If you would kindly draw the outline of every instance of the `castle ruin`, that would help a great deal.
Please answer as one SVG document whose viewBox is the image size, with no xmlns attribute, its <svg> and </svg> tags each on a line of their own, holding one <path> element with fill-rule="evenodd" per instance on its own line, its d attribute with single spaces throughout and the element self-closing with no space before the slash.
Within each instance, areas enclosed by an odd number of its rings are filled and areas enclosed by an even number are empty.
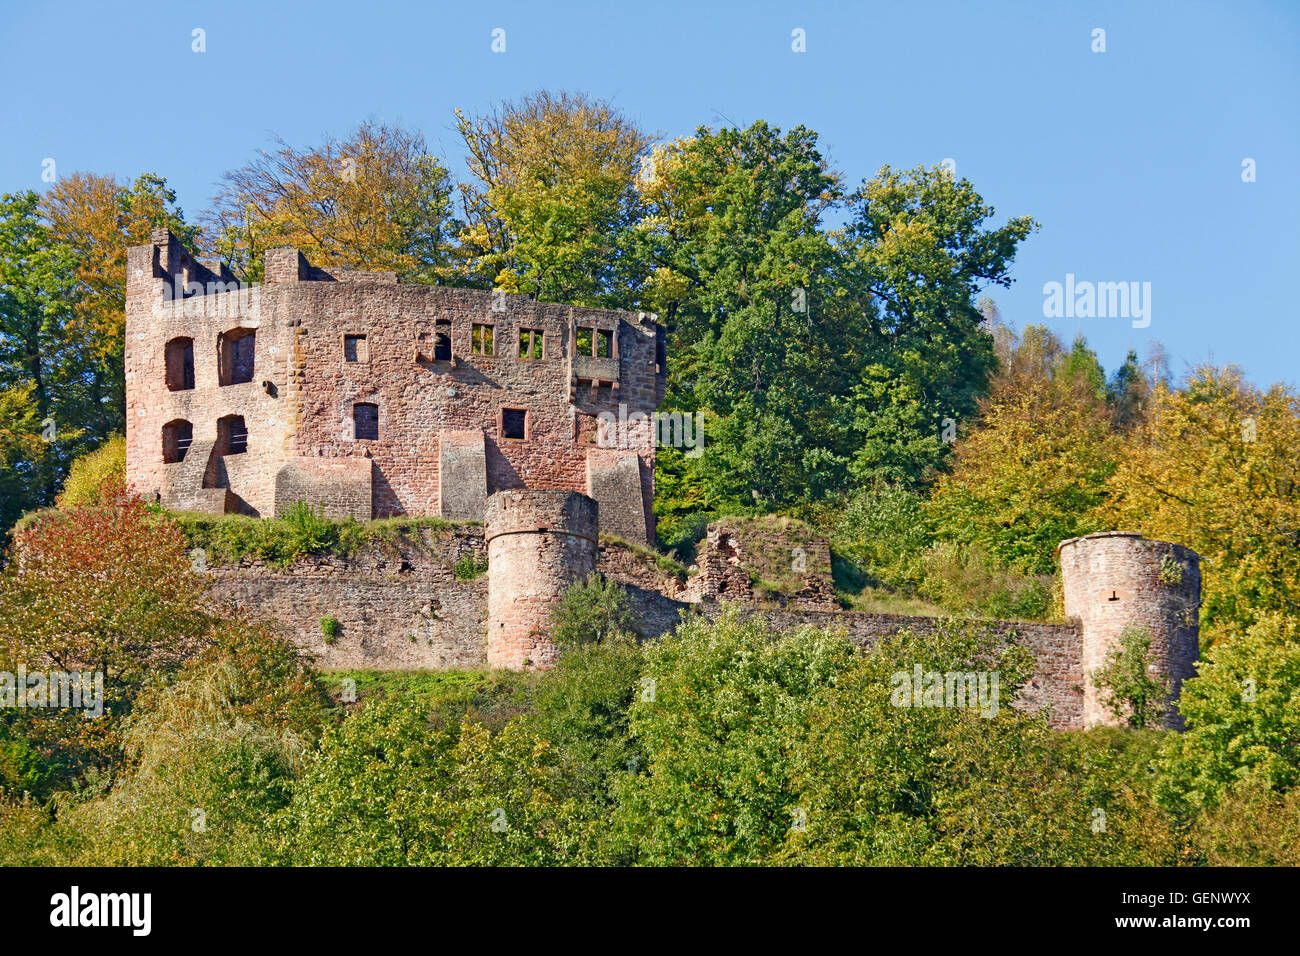
<svg viewBox="0 0 1300 956">
<path fill-rule="evenodd" d="M 133 486 L 176 510 L 280 516 L 298 500 L 318 508 L 328 517 L 436 516 L 482 521 L 487 496 L 508 489 L 580 491 L 600 503 L 603 530 L 643 543 L 653 540 L 654 414 L 665 392 L 665 329 L 650 315 L 537 303 L 522 295 L 399 283 L 394 273 L 317 268 L 291 247 L 269 250 L 262 283 L 244 287 L 218 262 L 197 260 L 169 231 L 159 230 L 149 244 L 129 248 L 126 297 L 127 467 Z"/>
<path fill-rule="evenodd" d="M 198 260 L 167 230 L 128 251 L 126 311 L 127 477 L 133 489 L 175 510 L 279 517 L 302 501 L 333 517 L 440 516 L 461 523 L 398 546 L 398 554 L 312 560 L 284 570 L 257 565 L 210 569 L 219 597 L 269 613 L 326 668 L 546 667 L 557 655 L 549 636 L 549 613 L 569 585 L 597 569 L 628 589 L 646 638 L 672 629 L 688 606 L 713 615 L 727 602 L 757 608 L 752 580 L 765 562 L 789 558 L 801 584 L 781 607 L 762 609 L 778 627 L 808 623 L 839 628 L 863 648 L 898 630 L 937 627 L 935 619 L 839 610 L 832 587 L 829 550 L 824 539 L 793 541 L 774 531 L 761 541 L 726 523 L 712 525 L 690 581 L 665 576 L 652 557 L 599 535 L 653 544 L 654 456 L 666 374 L 665 330 L 652 315 L 538 303 L 520 295 L 399 283 L 393 273 L 321 269 L 290 247 L 268 251 L 262 284 L 244 288 L 219 262 Z M 1174 702 L 1198 659 L 1199 557 L 1184 547 L 1115 531 L 1072 539 L 1059 545 L 1066 623 L 986 622 L 996 633 L 1030 647 L 1037 665 L 1016 706 L 1048 710 L 1050 726 L 1072 730 L 1115 721 L 1092 680 L 1132 626 L 1151 636 L 1152 675 L 1168 681 Z M 451 567 L 463 559 L 488 566 L 487 580 L 460 580 Z M 342 623 L 340 641 L 322 643 L 319 621 L 327 615 Z M 1181 726 L 1172 702 L 1165 723 Z"/>
</svg>

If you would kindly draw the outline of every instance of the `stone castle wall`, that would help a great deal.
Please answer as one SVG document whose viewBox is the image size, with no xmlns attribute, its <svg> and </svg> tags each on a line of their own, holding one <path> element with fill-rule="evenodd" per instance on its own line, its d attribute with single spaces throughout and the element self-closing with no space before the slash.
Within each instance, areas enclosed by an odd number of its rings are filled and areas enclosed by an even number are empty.
<svg viewBox="0 0 1300 956">
<path fill-rule="evenodd" d="M 489 553 L 483 526 L 460 525 L 423 533 L 414 540 L 401 538 L 349 559 L 307 559 L 282 569 L 255 562 L 210 569 L 218 599 L 270 612 L 322 668 L 430 669 L 489 665 L 489 574 L 466 582 L 455 579 L 454 564 L 464 556 L 481 565 Z M 1081 639 L 1078 625 L 989 622 L 996 634 L 1016 638 L 1036 654 L 1037 664 L 1033 677 L 1022 693 L 1021 706 L 1033 710 L 1050 707 L 1049 725 L 1071 729 L 1084 725 Z M 650 554 L 607 540 L 591 551 L 598 571 L 627 588 L 644 639 L 670 632 L 691 608 L 711 617 L 721 612 L 725 602 L 686 600 L 687 588 L 679 576 L 665 572 Z M 906 629 L 928 631 L 940 625 L 940 619 L 855 612 L 829 612 L 789 606 L 760 611 L 778 628 L 808 625 L 841 629 L 857 645 L 870 649 L 881 637 Z M 492 552 L 499 580 L 519 580 L 504 577 L 505 570 L 545 559 L 546 537 L 528 533 L 498 537 L 512 547 Z M 539 653 L 534 633 L 543 613 L 540 605 L 524 606 L 523 640 L 513 663 Z M 319 622 L 325 615 L 337 618 L 342 624 L 334 643 L 326 644 Z M 508 603 L 505 615 L 522 610 Z"/>
</svg>

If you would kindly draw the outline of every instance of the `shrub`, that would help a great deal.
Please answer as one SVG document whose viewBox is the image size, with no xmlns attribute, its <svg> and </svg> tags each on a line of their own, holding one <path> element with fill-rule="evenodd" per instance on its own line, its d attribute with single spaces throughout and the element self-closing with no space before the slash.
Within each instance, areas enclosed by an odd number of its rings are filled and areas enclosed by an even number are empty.
<svg viewBox="0 0 1300 956">
<path fill-rule="evenodd" d="M 977 545 L 962 545 L 955 542 L 942 541 L 928 547 L 920 557 L 920 594 L 952 613 L 999 619 L 1021 618 L 1040 619 L 1047 617 L 1052 607 L 1054 578 L 1046 575 L 1036 576 L 1022 575 L 1001 566 Z"/>
<path fill-rule="evenodd" d="M 1178 706 L 1187 726 L 1185 732 L 1171 736 L 1161 757 L 1162 777 L 1156 794 L 1163 806 L 1181 819 L 1192 817 L 1200 808 L 1214 808 L 1223 793 L 1242 781 L 1252 781 L 1278 795 L 1300 784 L 1300 684 L 1300 622 L 1276 611 L 1262 616 L 1244 634 L 1212 645 L 1199 663 L 1196 676 L 1184 682 Z"/>
<path fill-rule="evenodd" d="M 284 525 L 289 531 L 295 546 L 295 554 L 313 554 L 325 551 L 332 545 L 337 536 L 336 526 L 324 517 L 322 512 L 315 507 L 303 501 L 296 501 L 287 511 L 283 518 Z"/>
<path fill-rule="evenodd" d="M 894 588 L 914 588 L 919 579 L 917 567 L 920 555 L 930 541 L 919 495 L 902 487 L 881 484 L 857 492 L 844 500 L 832 523 L 830 542 L 834 553 L 849 562 L 875 583 Z M 851 571 L 844 576 L 852 579 Z"/>
<path fill-rule="evenodd" d="M 320 619 L 320 626 L 326 644 L 332 644 L 336 638 L 341 626 L 337 618 L 330 616 L 325 616 Z"/>
<path fill-rule="evenodd" d="M 456 579 L 464 581 L 476 579 L 488 570 L 488 564 L 486 556 L 480 559 L 470 553 L 459 558 L 454 566 L 453 572 Z"/>
<path fill-rule="evenodd" d="M 1152 676 L 1149 669 L 1151 636 L 1146 628 L 1128 626 L 1121 633 L 1118 645 L 1109 656 L 1107 662 L 1095 672 L 1092 678 L 1095 685 L 1102 693 L 1103 703 L 1113 716 L 1136 728 L 1158 725 L 1168 707 L 1170 688 L 1167 680 Z"/>
<path fill-rule="evenodd" d="M 150 510 L 110 481 L 106 486 L 106 503 L 43 513 L 16 533 L 13 546 L 15 557 L 0 573 L 0 664 L 11 673 L 21 664 L 30 672 L 69 669 L 102 671 L 106 717 L 90 721 L 74 710 L 24 710 L 14 720 L 22 724 L 21 735 L 58 767 L 63 778 L 92 766 L 107 768 L 119 759 L 116 728 L 148 676 L 174 672 L 184 659 L 212 642 L 216 619 L 207 612 L 208 581 L 192 569 L 184 538 L 174 523 Z"/>
<path fill-rule="evenodd" d="M 587 643 L 598 643 L 616 634 L 629 632 L 635 623 L 627 593 L 622 586 L 597 574 L 592 574 L 585 579 L 570 586 L 552 612 L 553 635 L 557 645 L 573 645 Z"/>
<path fill-rule="evenodd" d="M 103 488 L 125 484 L 125 436 L 114 434 L 97 449 L 79 457 L 73 461 L 57 500 L 58 507 L 64 509 L 103 503 Z"/>
<path fill-rule="evenodd" d="M 590 862 L 586 848 L 593 821 L 581 817 L 579 804 L 566 794 L 572 787 L 560 756 L 552 745 L 529 731 L 521 721 L 510 721 L 497 735 L 475 723 L 430 728 L 425 711 L 408 701 L 372 701 L 326 736 L 319 751 L 312 755 L 296 787 L 292 804 L 276 818 L 276 829 L 283 834 L 284 861 L 300 865 L 553 865 L 569 862 Z"/>
<path fill-rule="evenodd" d="M 855 650 L 843 637 L 810 628 L 784 634 L 774 633 L 760 617 L 746 619 L 733 609 L 715 621 L 692 617 L 672 635 L 646 645 L 644 674 L 629 715 L 630 741 L 644 753 L 645 764 L 621 775 L 615 786 L 618 799 L 611 838 L 620 861 L 654 865 L 703 865 L 750 864 L 768 861 L 784 839 L 799 795 L 790 777 L 792 749 L 808 728 L 808 713 L 819 694 L 851 666 Z"/>
<path fill-rule="evenodd" d="M 609 787 L 615 775 L 644 763 L 644 758 L 629 737 L 628 711 L 636 695 L 642 691 L 639 681 L 643 666 L 641 647 L 634 637 L 616 633 L 598 643 L 589 643 L 567 648 L 554 667 L 542 675 L 534 691 L 532 725 L 539 735 L 552 742 L 573 765 L 580 798 L 606 806 L 613 800 Z"/>
<path fill-rule="evenodd" d="M 1185 575 L 1185 569 L 1182 563 L 1170 555 L 1164 555 L 1161 559 L 1159 577 L 1162 584 L 1169 586 L 1177 586 L 1181 584 Z"/>
</svg>

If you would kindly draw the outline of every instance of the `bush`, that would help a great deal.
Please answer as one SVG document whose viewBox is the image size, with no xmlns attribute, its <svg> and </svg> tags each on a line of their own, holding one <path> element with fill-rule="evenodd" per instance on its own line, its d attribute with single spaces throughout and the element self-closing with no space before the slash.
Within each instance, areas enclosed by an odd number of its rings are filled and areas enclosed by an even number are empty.
<svg viewBox="0 0 1300 956">
<path fill-rule="evenodd" d="M 1300 705 L 1300 622 L 1275 611 L 1263 616 L 1242 635 L 1212 645 L 1198 665 L 1196 676 L 1183 683 L 1178 707 L 1188 729 L 1170 738 L 1161 757 L 1162 777 L 1156 794 L 1164 807 L 1180 819 L 1188 819 L 1201 809 L 1212 809 L 1225 791 L 1248 780 L 1278 795 L 1300 785 Z"/>
<path fill-rule="evenodd" d="M 1004 568 L 978 546 L 942 541 L 930 546 L 920 557 L 920 594 L 952 613 L 995 619 L 1024 619 L 1039 620 L 1047 618 L 1052 610 L 1055 580 L 1052 576 L 1027 576 Z"/>
<path fill-rule="evenodd" d="M 106 503 L 43 513 L 16 533 L 13 548 L 22 559 L 11 560 L 0 575 L 0 669 L 14 672 L 20 665 L 32 672 L 66 668 L 69 662 L 89 662 L 103 677 L 105 717 L 89 720 L 74 710 L 27 709 L 7 718 L 14 733 L 24 737 L 57 771 L 65 786 L 76 774 L 93 767 L 107 770 L 120 760 L 117 729 L 147 678 L 174 672 L 186 658 L 212 643 L 216 619 L 207 612 L 209 583 L 191 568 L 184 538 L 174 523 L 150 511 L 140 500 L 125 497 L 120 485 L 106 487 Z"/>
<path fill-rule="evenodd" d="M 916 493 L 898 486 L 881 484 L 855 493 L 842 502 L 832 523 L 830 541 L 833 552 L 865 574 L 872 583 L 894 588 L 913 589 L 919 581 L 918 564 L 921 553 L 930 541 L 922 510 L 922 499 Z M 842 574 L 851 579 L 853 574 L 846 569 Z"/>
<path fill-rule="evenodd" d="M 681 563 L 688 565 L 695 560 L 698 543 L 707 536 L 707 525 L 718 516 L 713 512 L 694 512 L 683 516 L 665 514 L 658 518 L 656 529 L 657 543 L 662 550 L 671 554 Z"/>
<path fill-rule="evenodd" d="M 1130 626 L 1122 630 L 1118 646 L 1112 652 L 1103 667 L 1099 668 L 1091 678 L 1101 693 L 1103 704 L 1113 716 L 1138 729 L 1158 725 L 1167 711 L 1170 689 L 1167 679 L 1153 678 L 1149 670 L 1151 638 L 1150 632 L 1145 628 Z"/>
<path fill-rule="evenodd" d="M 485 555 L 481 561 L 470 553 L 459 558 L 454 566 L 453 572 L 456 579 L 464 581 L 476 579 L 488 570 L 488 563 Z"/>
<path fill-rule="evenodd" d="M 292 804 L 276 818 L 275 828 L 283 837 L 283 861 L 301 865 L 547 865 L 589 861 L 588 838 L 595 821 L 581 817 L 578 803 L 566 794 L 573 788 L 556 748 L 529 731 L 521 721 L 510 721 L 497 735 L 472 722 L 446 728 L 430 727 L 424 710 L 406 701 L 372 701 L 327 736 L 297 783 Z"/>
<path fill-rule="evenodd" d="M 822 691 L 834 683 L 853 661 L 854 649 L 844 637 L 810 628 L 778 635 L 759 617 L 744 619 L 734 608 L 712 623 L 696 616 L 680 626 L 675 635 L 647 644 L 644 675 L 629 714 L 630 741 L 644 753 L 645 764 L 619 776 L 612 838 L 619 861 L 653 865 L 718 865 L 768 863 L 788 832 L 799 795 L 790 777 L 792 749 L 808 730 L 808 712 Z"/>
<path fill-rule="evenodd" d="M 123 435 L 112 435 L 97 449 L 79 457 L 73 461 L 57 500 L 58 507 L 64 509 L 104 503 L 104 488 L 125 485 L 125 439 Z"/>
<path fill-rule="evenodd" d="M 574 645 L 586 643 L 598 643 L 617 634 L 629 633 L 634 623 L 629 599 L 623 586 L 593 573 L 585 579 L 570 586 L 552 612 L 553 636 L 557 645 Z"/>
<path fill-rule="evenodd" d="M 320 626 L 326 644 L 332 644 L 336 638 L 341 626 L 337 618 L 330 616 L 325 616 L 320 619 Z"/>
<path fill-rule="evenodd" d="M 633 771 L 646 761 L 628 734 L 629 708 L 641 688 L 639 680 L 644 664 L 640 646 L 634 637 L 616 633 L 598 643 L 589 643 L 567 648 L 553 668 L 543 674 L 534 691 L 532 725 L 538 734 L 553 743 L 573 766 L 580 798 L 606 807 L 614 800 L 609 786 L 618 772 Z"/>
</svg>

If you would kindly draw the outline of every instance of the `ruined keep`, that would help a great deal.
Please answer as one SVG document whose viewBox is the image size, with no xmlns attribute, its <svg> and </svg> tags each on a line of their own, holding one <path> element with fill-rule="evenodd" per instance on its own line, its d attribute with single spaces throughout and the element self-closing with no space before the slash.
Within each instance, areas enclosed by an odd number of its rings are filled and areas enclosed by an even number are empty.
<svg viewBox="0 0 1300 956">
<path fill-rule="evenodd" d="M 1119 646 L 1126 628 L 1138 628 L 1151 638 L 1149 672 L 1168 681 L 1173 701 L 1178 700 L 1183 682 L 1194 675 L 1199 651 L 1199 614 L 1201 586 L 1199 555 L 1182 545 L 1149 540 L 1133 532 L 1102 532 L 1064 541 L 1057 547 L 1064 590 L 1065 615 L 1080 622 L 1084 673 L 1083 722 L 1088 727 L 1114 722 L 1091 677 Z M 1171 703 L 1164 723 L 1181 729 L 1181 719 Z"/>
<path fill-rule="evenodd" d="M 482 521 L 487 497 L 501 490 L 534 489 L 582 492 L 600 503 L 604 530 L 641 543 L 653 540 L 654 412 L 662 399 L 665 380 L 665 329 L 650 315 L 533 302 L 523 295 L 399 283 L 393 273 L 318 268 L 291 247 L 269 250 L 261 284 L 243 288 L 220 262 L 197 260 L 169 231 L 159 230 L 149 244 L 129 248 L 126 293 L 127 473 L 134 488 L 176 510 L 280 516 L 301 500 L 334 517 L 434 516 Z"/>
</svg>

